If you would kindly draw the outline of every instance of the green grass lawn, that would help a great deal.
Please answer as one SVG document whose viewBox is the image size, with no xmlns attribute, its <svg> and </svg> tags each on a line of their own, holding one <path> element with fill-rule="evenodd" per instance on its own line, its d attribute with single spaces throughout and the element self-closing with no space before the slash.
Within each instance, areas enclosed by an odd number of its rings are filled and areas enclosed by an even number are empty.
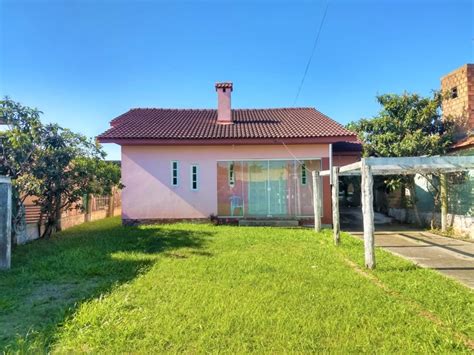
<svg viewBox="0 0 474 355">
<path fill-rule="evenodd" d="M 340 247 L 333 246 L 330 230 L 317 234 L 311 230 L 181 224 L 161 226 L 121 227 L 119 219 L 115 218 L 82 225 L 61 233 L 49 240 L 42 240 L 14 249 L 13 269 L 0 273 L 0 348 L 8 351 L 68 352 L 75 351 L 98 352 L 182 352 L 239 352 L 336 351 L 398 352 L 469 351 L 474 347 L 474 292 L 432 271 L 419 268 L 382 250 L 377 250 L 378 269 L 372 272 L 364 271 L 362 242 L 345 234 Z"/>
</svg>

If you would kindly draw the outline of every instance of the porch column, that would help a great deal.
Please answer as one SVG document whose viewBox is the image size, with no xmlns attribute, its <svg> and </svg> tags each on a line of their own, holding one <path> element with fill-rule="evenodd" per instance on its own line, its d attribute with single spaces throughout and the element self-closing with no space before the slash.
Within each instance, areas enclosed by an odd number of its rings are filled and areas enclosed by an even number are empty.
<svg viewBox="0 0 474 355">
<path fill-rule="evenodd" d="M 339 215 L 340 217 L 339 210 L 339 167 L 333 167 L 332 176 L 332 211 L 333 229 L 333 233 L 334 241 L 335 245 L 338 245 L 340 241 L 340 222 Z"/>
<path fill-rule="evenodd" d="M 0 269 L 9 269 L 11 266 L 11 240 L 12 198 L 11 182 L 10 178 L 6 177 L 0 177 Z"/>
<path fill-rule="evenodd" d="M 374 221 L 373 198 L 373 179 L 371 166 L 366 163 L 365 159 L 362 159 L 361 164 L 361 172 L 362 184 L 361 189 L 363 221 L 364 235 L 365 266 L 370 269 L 375 269 L 374 237 Z"/>
<path fill-rule="evenodd" d="M 313 197 L 314 219 L 314 229 L 316 232 L 320 232 L 321 228 L 321 218 L 320 187 L 320 178 L 319 171 L 312 171 L 312 175 Z"/>
</svg>

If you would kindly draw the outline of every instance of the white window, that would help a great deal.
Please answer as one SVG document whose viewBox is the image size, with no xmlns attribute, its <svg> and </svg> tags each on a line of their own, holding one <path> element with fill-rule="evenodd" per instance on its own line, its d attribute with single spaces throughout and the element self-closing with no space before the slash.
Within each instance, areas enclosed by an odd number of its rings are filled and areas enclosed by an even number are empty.
<svg viewBox="0 0 474 355">
<path fill-rule="evenodd" d="M 232 161 L 230 164 L 229 162 L 228 176 L 229 186 L 233 187 L 235 184 L 235 179 L 234 164 Z"/>
<path fill-rule="evenodd" d="M 301 183 L 302 185 L 306 185 L 307 183 L 307 171 L 305 163 L 304 162 L 301 166 Z"/>
<path fill-rule="evenodd" d="M 199 173 L 199 169 L 198 165 L 191 165 L 191 190 L 196 191 L 198 190 L 199 186 L 199 179 L 198 175 Z"/>
<path fill-rule="evenodd" d="M 178 161 L 172 161 L 171 164 L 171 185 L 174 186 L 178 186 L 179 182 L 178 175 L 179 177 L 179 165 Z"/>
</svg>

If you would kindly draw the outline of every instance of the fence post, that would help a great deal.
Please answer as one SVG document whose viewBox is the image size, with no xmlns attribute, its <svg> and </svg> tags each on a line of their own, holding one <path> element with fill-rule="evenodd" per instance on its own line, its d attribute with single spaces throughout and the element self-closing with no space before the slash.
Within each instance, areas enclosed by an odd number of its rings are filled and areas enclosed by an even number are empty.
<svg viewBox="0 0 474 355">
<path fill-rule="evenodd" d="M 365 266 L 370 269 L 375 269 L 375 261 L 374 220 L 373 197 L 373 179 L 371 166 L 366 163 L 365 159 L 363 157 L 361 167 L 361 183 L 362 206 L 363 218 L 364 238 L 365 260 Z"/>
<path fill-rule="evenodd" d="M 9 269 L 11 266 L 11 240 L 12 198 L 11 182 L 10 178 L 6 177 L 0 177 L 0 269 Z"/>
</svg>

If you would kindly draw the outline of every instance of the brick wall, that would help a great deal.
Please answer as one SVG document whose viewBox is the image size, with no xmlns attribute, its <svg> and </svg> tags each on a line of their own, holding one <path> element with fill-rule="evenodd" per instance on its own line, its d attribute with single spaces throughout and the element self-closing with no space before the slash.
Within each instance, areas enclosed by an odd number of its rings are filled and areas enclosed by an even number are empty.
<svg viewBox="0 0 474 355">
<path fill-rule="evenodd" d="M 459 124 L 459 129 L 460 137 L 465 136 L 467 131 L 474 131 L 474 64 L 466 64 L 441 78 L 441 89 L 443 93 L 447 93 L 448 97 L 443 100 L 442 107 L 444 117 L 455 119 Z M 453 93 L 453 89 L 457 93 L 457 97 L 451 97 Z"/>
</svg>

